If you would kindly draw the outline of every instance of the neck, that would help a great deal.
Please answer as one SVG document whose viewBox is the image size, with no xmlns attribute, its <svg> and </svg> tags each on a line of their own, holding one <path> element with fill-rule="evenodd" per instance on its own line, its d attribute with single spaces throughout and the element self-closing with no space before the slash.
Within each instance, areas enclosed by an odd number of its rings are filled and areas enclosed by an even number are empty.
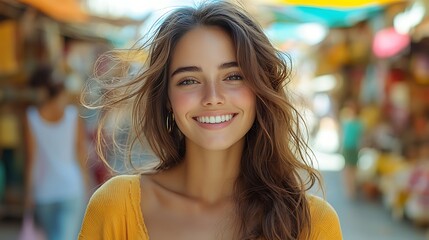
<svg viewBox="0 0 429 240">
<path fill-rule="evenodd" d="M 56 96 L 58 97 L 49 100 L 45 102 L 41 105 L 38 108 L 39 112 L 43 118 L 47 121 L 52 122 L 56 122 L 60 120 L 63 116 L 66 104 L 66 102 L 60 97 L 62 96 Z"/>
<path fill-rule="evenodd" d="M 52 98 L 46 99 L 40 106 L 40 108 L 61 109 L 67 104 L 65 100 L 66 100 L 66 95 L 64 91 L 63 93 L 59 93 L 59 94 Z"/>
<path fill-rule="evenodd" d="M 233 194 L 235 182 L 239 173 L 243 144 L 241 143 L 226 150 L 216 151 L 203 150 L 197 147 L 195 144 L 187 143 L 187 152 L 184 158 L 184 163 L 179 168 L 183 185 L 183 191 L 189 196 L 200 200 L 204 202 L 213 204 L 231 198 Z"/>
</svg>

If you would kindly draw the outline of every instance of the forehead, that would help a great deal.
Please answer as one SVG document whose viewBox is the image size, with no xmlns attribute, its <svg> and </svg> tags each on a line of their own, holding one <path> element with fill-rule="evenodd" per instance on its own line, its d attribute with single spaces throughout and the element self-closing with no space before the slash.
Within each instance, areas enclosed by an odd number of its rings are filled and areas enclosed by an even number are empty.
<svg viewBox="0 0 429 240">
<path fill-rule="evenodd" d="M 236 52 L 234 44 L 228 33 L 220 27 L 212 26 L 201 26 L 193 29 L 186 33 L 178 42 L 173 52 L 170 68 L 178 67 L 184 65 L 203 65 L 206 63 L 222 63 L 225 61 L 236 61 Z"/>
</svg>

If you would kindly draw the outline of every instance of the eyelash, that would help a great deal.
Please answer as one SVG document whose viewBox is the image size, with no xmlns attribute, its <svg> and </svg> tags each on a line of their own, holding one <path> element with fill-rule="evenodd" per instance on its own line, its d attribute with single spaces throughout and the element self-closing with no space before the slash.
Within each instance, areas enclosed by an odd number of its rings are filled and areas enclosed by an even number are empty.
<svg viewBox="0 0 429 240">
<path fill-rule="evenodd" d="M 235 73 L 228 75 L 226 78 L 226 80 L 236 81 L 237 80 L 243 80 L 243 76 L 242 75 L 237 73 Z M 230 79 L 233 78 L 235 79 Z"/>
<path fill-rule="evenodd" d="M 193 84 L 198 83 L 196 80 L 192 79 L 184 79 L 184 80 L 179 82 L 178 84 L 179 86 L 181 85 L 186 86 L 184 85 L 189 85 Z"/>
</svg>

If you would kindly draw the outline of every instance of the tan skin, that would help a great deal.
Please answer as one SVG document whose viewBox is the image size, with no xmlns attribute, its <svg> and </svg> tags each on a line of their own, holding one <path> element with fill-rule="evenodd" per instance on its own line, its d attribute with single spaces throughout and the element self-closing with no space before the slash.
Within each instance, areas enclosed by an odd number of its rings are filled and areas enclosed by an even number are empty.
<svg viewBox="0 0 429 240">
<path fill-rule="evenodd" d="M 174 50 L 170 67 L 169 93 L 170 107 L 174 114 L 176 124 L 185 136 L 186 152 L 182 163 L 178 166 L 169 170 L 151 175 L 143 175 L 141 179 L 141 209 L 150 238 L 158 240 L 173 239 L 199 240 L 204 239 L 232 239 L 238 222 L 234 214 L 233 190 L 235 181 L 240 171 L 240 161 L 245 140 L 243 138 L 254 122 L 256 98 L 254 94 L 243 80 L 240 68 L 236 64 L 235 48 L 230 37 L 220 28 L 203 26 L 192 30 L 183 36 Z M 200 118 L 206 116 L 234 116 L 231 120 L 215 124 L 206 123 Z M 175 71 L 180 68 L 184 71 Z"/>
<path fill-rule="evenodd" d="M 32 196 L 30 188 L 31 183 L 32 175 L 31 169 L 33 168 L 33 164 L 36 144 L 34 137 L 29 126 L 27 119 L 25 122 L 25 130 L 26 148 L 27 156 L 25 172 L 26 195 L 25 204 L 26 209 L 31 209 L 33 204 Z M 65 107 L 67 104 L 67 99 L 68 97 L 67 92 L 63 91 L 59 95 L 52 99 L 44 103 L 38 107 L 39 115 L 46 121 L 52 123 L 58 122 L 63 118 Z M 76 154 L 78 158 L 82 174 L 84 178 L 84 182 L 85 186 L 89 186 L 89 176 L 86 164 L 87 158 L 87 150 L 85 128 L 84 124 L 82 119 L 78 118 L 76 137 Z"/>
</svg>

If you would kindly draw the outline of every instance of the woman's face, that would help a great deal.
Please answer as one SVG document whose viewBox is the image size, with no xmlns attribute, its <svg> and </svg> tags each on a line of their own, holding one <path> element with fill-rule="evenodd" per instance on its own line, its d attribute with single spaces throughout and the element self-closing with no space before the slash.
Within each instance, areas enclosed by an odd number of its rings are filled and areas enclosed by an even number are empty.
<svg viewBox="0 0 429 240">
<path fill-rule="evenodd" d="M 256 112 L 256 96 L 247 84 L 237 63 L 235 47 L 229 35 L 220 28 L 216 27 L 197 27 L 187 33 L 180 39 L 173 52 L 171 64 L 169 68 L 169 80 L 168 95 L 177 126 L 186 137 L 187 144 L 193 144 L 208 150 L 223 150 L 244 142 L 244 137 L 254 123 Z"/>
</svg>

